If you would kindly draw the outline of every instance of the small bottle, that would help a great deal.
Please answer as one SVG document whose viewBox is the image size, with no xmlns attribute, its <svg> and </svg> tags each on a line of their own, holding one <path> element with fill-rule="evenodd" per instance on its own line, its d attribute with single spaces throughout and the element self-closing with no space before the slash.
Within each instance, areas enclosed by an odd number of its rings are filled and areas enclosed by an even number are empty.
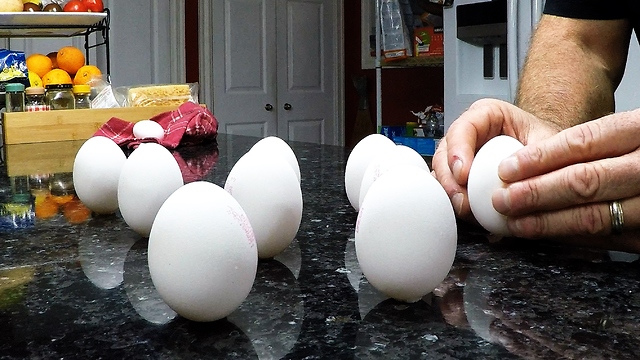
<svg viewBox="0 0 640 360">
<path fill-rule="evenodd" d="M 72 89 L 72 84 L 50 84 L 45 86 L 45 90 L 46 88 L 45 102 L 49 104 L 50 110 L 58 110 L 75 109 L 75 98 Z"/>
<path fill-rule="evenodd" d="M 20 112 L 24 111 L 25 101 L 24 92 L 25 86 L 20 83 L 10 83 L 5 85 L 5 94 L 6 112 Z"/>
<path fill-rule="evenodd" d="M 91 104 L 90 95 L 91 89 L 90 85 L 73 85 L 73 91 L 75 99 L 75 109 L 87 109 L 91 108 Z"/>
<path fill-rule="evenodd" d="M 45 88 L 37 86 L 33 86 L 25 89 L 25 98 L 26 96 L 25 105 L 25 111 L 29 112 L 36 111 L 46 111 L 50 110 L 49 106 L 45 103 Z"/>
</svg>

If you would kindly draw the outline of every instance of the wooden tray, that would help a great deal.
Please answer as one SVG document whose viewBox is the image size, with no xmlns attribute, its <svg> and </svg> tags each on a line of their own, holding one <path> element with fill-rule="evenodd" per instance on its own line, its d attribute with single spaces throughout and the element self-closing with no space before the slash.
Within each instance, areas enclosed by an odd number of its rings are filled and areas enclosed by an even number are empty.
<svg viewBox="0 0 640 360">
<path fill-rule="evenodd" d="M 92 136 L 103 124 L 113 117 L 132 122 L 148 119 L 163 112 L 175 110 L 177 106 L 151 106 L 147 107 L 126 107 L 120 108 L 98 109 L 56 110 L 41 112 L 26 112 L 4 113 L 3 125 L 4 145 L 58 141 L 85 140 Z"/>
</svg>

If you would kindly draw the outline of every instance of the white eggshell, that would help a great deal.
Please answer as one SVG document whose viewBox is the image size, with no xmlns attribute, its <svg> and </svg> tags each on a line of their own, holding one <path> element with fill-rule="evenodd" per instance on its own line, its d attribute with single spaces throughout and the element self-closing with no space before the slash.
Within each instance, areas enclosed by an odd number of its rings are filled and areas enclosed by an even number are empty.
<svg viewBox="0 0 640 360">
<path fill-rule="evenodd" d="M 161 145 L 154 143 L 144 143 L 134 150 L 125 162 L 120 175 L 117 194 L 120 211 L 124 220 L 134 231 L 143 236 L 148 237 L 157 211 L 170 194 L 183 185 L 183 178 L 179 167 L 175 159 L 167 149 Z"/>
<path fill-rule="evenodd" d="M 197 181 L 183 186 L 172 194 L 159 209 L 150 234 L 148 246 L 148 263 L 152 281 L 164 301 L 177 313 L 190 320 L 204 322 L 217 320 L 225 317 L 239 307 L 251 290 L 256 276 L 258 259 L 254 235 L 246 214 L 236 200 L 227 192 L 218 186 L 209 182 Z"/>
<path fill-rule="evenodd" d="M 370 134 L 356 144 L 348 157 L 345 169 L 345 190 L 350 203 L 355 210 L 359 211 L 360 190 L 362 182 L 362 178 L 370 162 L 379 155 L 389 151 L 396 146 L 394 142 L 382 134 Z"/>
<path fill-rule="evenodd" d="M 301 175 L 298 161 L 296 156 L 291 147 L 285 141 L 278 137 L 274 136 L 269 136 L 260 140 L 251 147 L 250 151 L 260 152 L 270 156 L 275 156 L 282 157 L 292 168 L 299 182 L 301 179 Z"/>
<path fill-rule="evenodd" d="M 359 207 L 361 208 L 364 199 L 370 187 L 375 181 L 377 179 L 393 167 L 401 165 L 411 165 L 416 166 L 428 172 L 430 171 L 428 165 L 422 156 L 416 150 L 404 145 L 397 145 L 386 153 L 380 154 L 372 160 L 363 175 L 359 196 Z"/>
<path fill-rule="evenodd" d="M 133 129 L 133 133 L 135 137 L 140 139 L 149 138 L 155 138 L 161 140 L 165 137 L 165 132 L 162 126 L 156 122 L 151 120 L 142 120 L 134 124 Z"/>
<path fill-rule="evenodd" d="M 278 254 L 288 247 L 295 237 L 301 222 L 303 206 L 302 194 L 300 184 L 290 165 L 282 158 L 270 156 L 264 153 L 249 151 L 239 159 L 230 171 L 224 187 L 240 204 L 246 213 L 252 226 L 256 239 L 259 258 L 270 258 Z"/>
<path fill-rule="evenodd" d="M 498 177 L 498 167 L 501 161 L 514 153 L 524 146 L 517 139 L 507 136 L 502 135 L 492 139 L 482 146 L 475 156 L 469 172 L 467 188 L 469 201 L 472 212 L 475 218 L 485 229 L 494 234 L 499 235 L 509 235 L 506 217 L 495 210 L 492 203 L 492 195 L 494 191 L 504 186 L 504 182 Z"/>
<path fill-rule="evenodd" d="M 115 212 L 118 208 L 117 188 L 121 170 L 126 160 L 125 154 L 115 142 L 106 137 L 96 136 L 85 141 L 78 151 L 74 160 L 73 171 L 73 180 L 76 193 L 78 197 L 87 208 L 99 214 L 107 214 Z"/>
<path fill-rule="evenodd" d="M 446 192 L 434 177 L 424 170 L 414 166 L 406 165 L 392 168 L 373 183 L 363 203 L 357 218 L 355 237 L 356 256 L 363 273 L 371 285 L 387 296 L 406 302 L 415 302 L 432 291 L 446 276 L 450 270 L 455 256 L 457 241 L 457 226 L 454 212 Z"/>
</svg>

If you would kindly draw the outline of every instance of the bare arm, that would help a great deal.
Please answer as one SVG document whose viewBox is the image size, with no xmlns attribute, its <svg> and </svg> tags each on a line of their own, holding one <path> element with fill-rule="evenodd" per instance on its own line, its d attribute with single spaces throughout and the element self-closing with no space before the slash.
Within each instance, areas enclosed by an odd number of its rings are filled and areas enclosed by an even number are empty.
<svg viewBox="0 0 640 360">
<path fill-rule="evenodd" d="M 614 92 L 621 80 L 626 62 L 632 28 L 627 20 L 579 20 L 548 15 L 544 14 L 532 39 L 525 65 L 522 72 L 516 100 L 516 105 L 562 129 L 603 116 L 614 111 Z"/>
</svg>

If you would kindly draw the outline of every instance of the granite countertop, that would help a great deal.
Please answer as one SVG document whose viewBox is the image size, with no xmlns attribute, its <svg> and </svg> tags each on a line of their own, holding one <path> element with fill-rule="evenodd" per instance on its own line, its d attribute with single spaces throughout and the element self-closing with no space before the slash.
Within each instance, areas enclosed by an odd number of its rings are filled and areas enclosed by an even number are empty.
<svg viewBox="0 0 640 360">
<path fill-rule="evenodd" d="M 147 264 L 147 240 L 130 230 L 118 215 L 96 216 L 85 219 L 59 213 L 46 219 L 36 218 L 30 209 L 21 217 L 7 215 L 7 203 L 0 227 L 0 359 L 195 359 L 199 358 L 260 359 L 532 359 L 587 358 L 628 359 L 640 357 L 640 303 L 637 255 L 623 253 L 562 247 L 515 240 L 491 243 L 481 230 L 460 223 L 457 255 L 449 276 L 434 292 L 412 305 L 385 298 L 369 285 L 357 265 L 353 236 L 356 213 L 350 206 L 344 191 L 344 168 L 348 154 L 344 148 L 302 143 L 291 143 L 300 163 L 304 204 L 302 224 L 292 246 L 273 260 L 260 260 L 253 289 L 241 306 L 224 320 L 208 323 L 194 323 L 175 314 L 160 298 L 152 284 Z M 180 153 L 192 172 L 191 177 L 206 180 L 222 186 L 232 166 L 258 139 L 220 134 L 217 144 L 182 149 Z M 6 201 L 24 178 L 0 173 L 0 196 Z"/>
</svg>

